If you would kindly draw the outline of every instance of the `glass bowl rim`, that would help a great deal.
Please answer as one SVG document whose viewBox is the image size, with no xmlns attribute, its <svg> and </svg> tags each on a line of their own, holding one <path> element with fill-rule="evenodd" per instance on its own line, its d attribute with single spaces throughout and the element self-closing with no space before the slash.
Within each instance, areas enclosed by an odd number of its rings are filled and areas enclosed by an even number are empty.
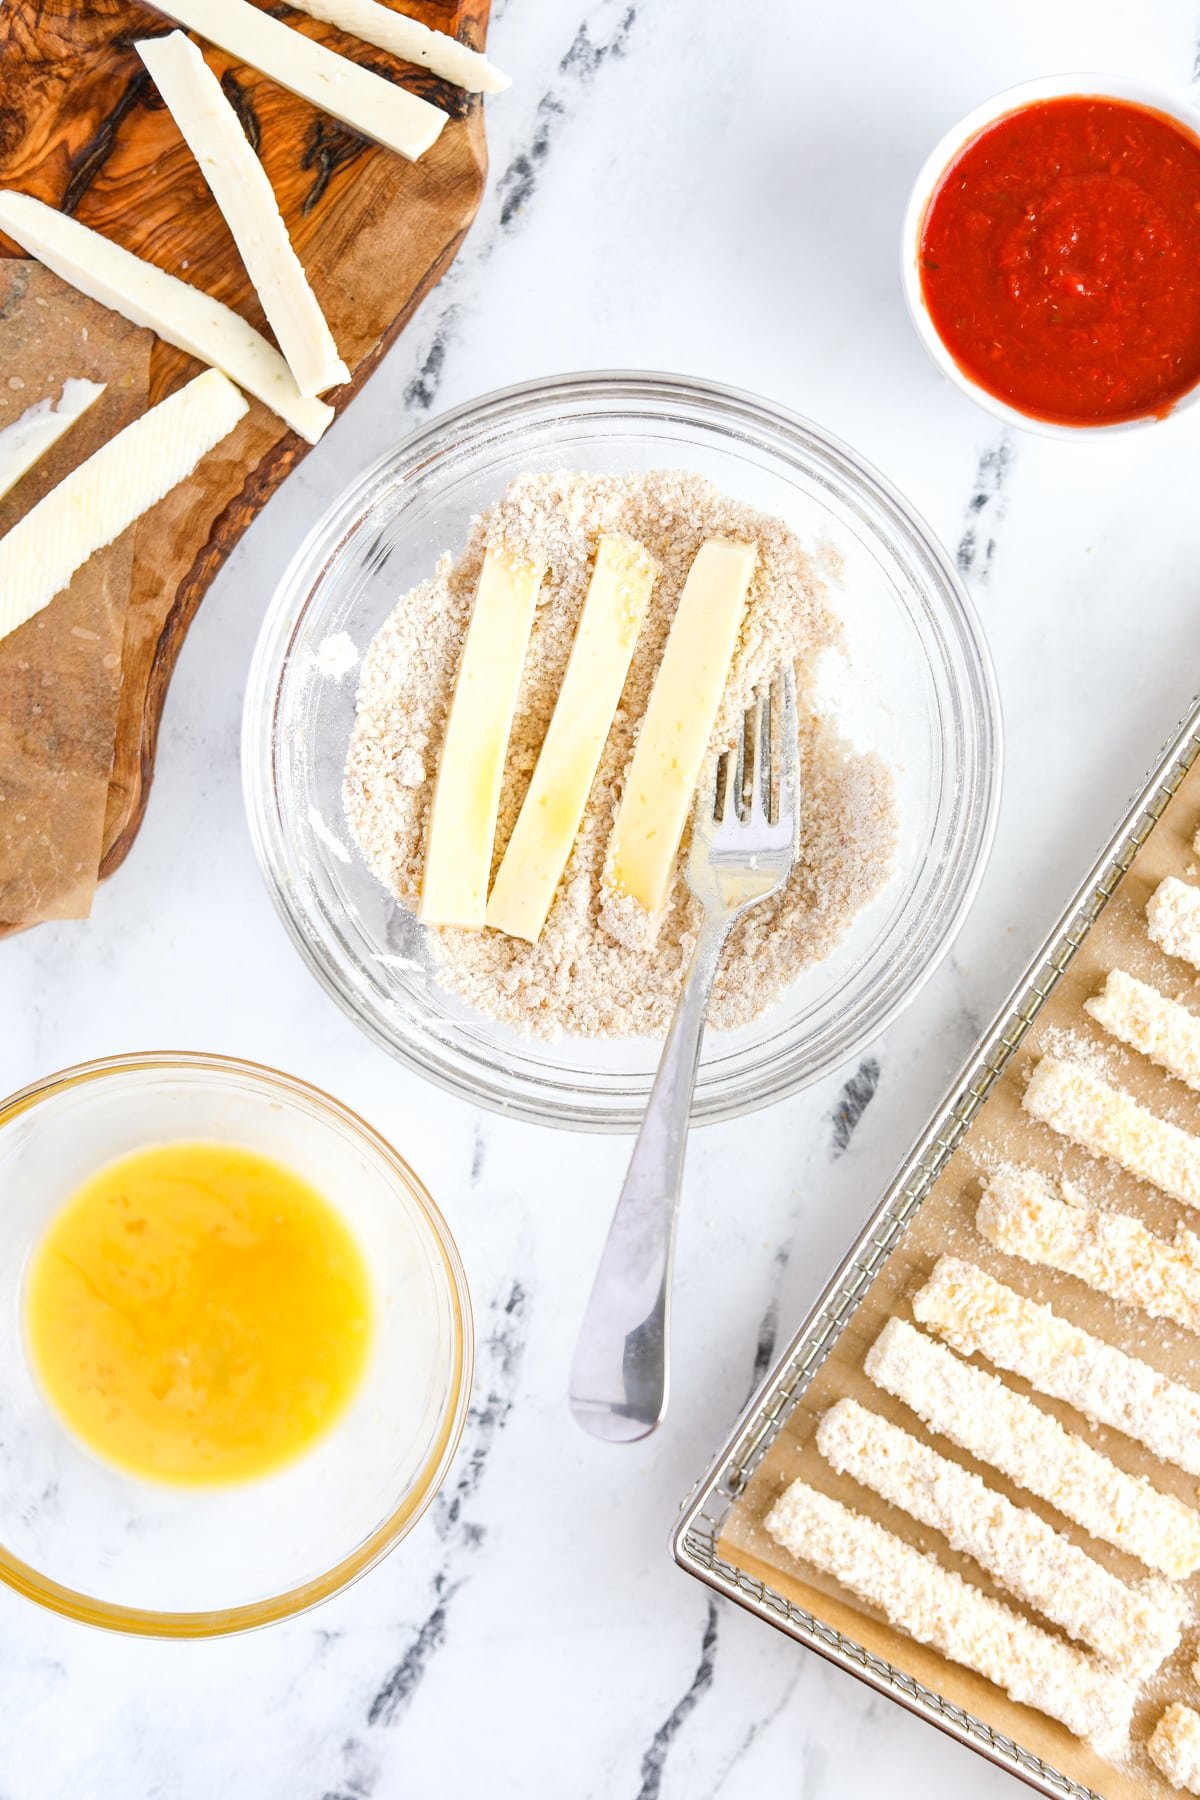
<svg viewBox="0 0 1200 1800">
<path fill-rule="evenodd" d="M 764 396 L 714 380 L 659 371 L 621 368 L 562 372 L 490 390 L 426 420 L 375 459 L 338 494 L 306 533 L 283 571 L 264 613 L 247 678 L 241 737 L 243 800 L 256 861 L 276 911 L 301 958 L 320 985 L 360 1030 L 402 1065 L 468 1103 L 529 1124 L 607 1134 L 636 1132 L 645 1102 L 608 1111 L 550 1093 L 538 1099 L 533 1077 L 519 1077 L 521 1092 L 493 1092 L 466 1075 L 423 1058 L 419 1049 L 394 1037 L 362 1006 L 340 976 L 336 958 L 323 941 L 316 945 L 283 877 L 286 844 L 274 778 L 279 699 L 296 633 L 331 565 L 369 520 L 373 505 L 410 468 L 451 451 L 464 434 L 504 420 L 519 431 L 524 410 L 567 405 L 573 397 L 584 403 L 680 405 L 724 410 L 726 427 L 737 420 L 760 432 L 790 434 L 818 447 L 826 462 L 878 511 L 889 532 L 899 526 L 919 555 L 933 565 L 954 608 L 934 628 L 942 644 L 953 644 L 968 666 L 959 690 L 971 703 L 978 726 L 978 763 L 972 809 L 976 819 L 973 861 L 959 879 L 958 895 L 922 965 L 884 1005 L 875 1007 L 855 1038 L 812 1070 L 769 1061 L 732 1096 L 717 1096 L 692 1114 L 692 1127 L 739 1118 L 801 1090 L 875 1041 L 929 982 L 958 935 L 988 866 L 1001 802 L 1004 733 L 1001 700 L 991 653 L 975 604 L 944 546 L 921 514 L 869 460 L 817 422 Z"/>
<path fill-rule="evenodd" d="M 349 1107 L 314 1084 L 265 1064 L 219 1053 L 160 1050 L 110 1054 L 66 1067 L 29 1083 L 0 1102 L 0 1130 L 56 1094 L 116 1075 L 195 1070 L 236 1078 L 247 1077 L 275 1088 L 282 1098 L 306 1102 L 344 1128 L 383 1162 L 425 1219 L 442 1264 L 451 1311 L 453 1358 L 447 1401 L 432 1448 L 407 1495 L 363 1541 L 322 1574 L 263 1599 L 213 1610 L 162 1611 L 106 1601 L 52 1580 L 0 1545 L 0 1582 L 50 1611 L 86 1624 L 130 1635 L 175 1639 L 195 1639 L 228 1635 L 268 1625 L 297 1615 L 340 1592 L 373 1568 L 412 1528 L 435 1499 L 454 1458 L 465 1427 L 474 1370 L 474 1324 L 466 1273 L 457 1246 L 441 1211 L 409 1164 L 380 1133 Z"/>
</svg>

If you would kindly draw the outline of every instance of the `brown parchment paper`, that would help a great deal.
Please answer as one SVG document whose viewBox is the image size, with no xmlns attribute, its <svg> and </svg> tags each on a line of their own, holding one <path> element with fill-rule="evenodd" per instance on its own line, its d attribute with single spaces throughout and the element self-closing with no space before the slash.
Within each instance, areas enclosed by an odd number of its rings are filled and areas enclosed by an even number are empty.
<svg viewBox="0 0 1200 1800">
<path fill-rule="evenodd" d="M 910 1300 L 943 1252 L 970 1259 L 1024 1294 L 1049 1302 L 1066 1317 L 1192 1387 L 1200 1387 L 1200 1338 L 1110 1302 L 1074 1279 L 993 1252 L 974 1228 L 974 1212 L 983 1181 L 998 1161 L 1019 1161 L 1077 1182 L 1097 1204 L 1135 1214 L 1154 1230 L 1169 1236 L 1180 1221 L 1200 1231 L 1200 1215 L 1069 1144 L 1021 1111 L 1021 1097 L 1032 1066 L 1042 1052 L 1080 1049 L 1104 1059 L 1113 1080 L 1161 1116 L 1200 1132 L 1200 1096 L 1112 1040 L 1082 1010 L 1083 999 L 1099 990 L 1109 969 L 1122 968 L 1200 1013 L 1200 976 L 1157 950 L 1145 932 L 1144 903 L 1167 873 L 1200 881 L 1200 861 L 1191 846 L 1200 818 L 1200 764 L 1196 762 L 1165 810 L 1024 1041 L 733 1509 L 720 1540 L 718 1553 L 1085 1786 L 1113 1800 L 1155 1800 L 1176 1794 L 1141 1748 L 1165 1704 L 1176 1699 L 1200 1709 L 1200 1685 L 1190 1672 L 1200 1647 L 1197 1625 L 1186 1629 L 1180 1651 L 1148 1685 L 1134 1714 L 1133 1745 L 1125 1767 L 1115 1768 L 1057 1725 L 888 1626 L 839 1585 L 789 1557 L 769 1536 L 761 1521 L 781 1489 L 798 1476 L 873 1518 L 1033 1619 L 1038 1617 L 989 1584 L 976 1565 L 826 1464 L 811 1441 L 817 1420 L 835 1399 L 849 1394 L 979 1473 L 993 1486 L 1040 1514 L 1120 1575 L 1135 1584 L 1148 1576 L 1141 1563 L 1096 1542 L 1024 1492 L 927 1433 L 913 1414 L 871 1385 L 862 1372 L 862 1360 L 889 1316 L 913 1317 Z M 1042 1398 L 1039 1403 L 1122 1467 L 1193 1504 L 1200 1504 L 1197 1483 L 1117 1433 L 1094 1427 L 1069 1408 Z M 1200 1622 L 1199 1575 L 1186 1584 Z M 1005 1374 L 1009 1386 L 1028 1393 L 1027 1385 Z"/>
<path fill-rule="evenodd" d="M 122 644 L 131 578 L 134 536 L 132 529 L 81 567 L 67 590 L 0 644 L 0 931 L 45 920 L 85 917 L 90 909 L 98 874 L 121 683 Z M 0 259 L 0 430 L 45 396 L 58 397 L 67 378 L 82 377 L 106 383 L 106 392 L 0 503 L 0 536 L 79 463 L 147 408 L 152 335 L 84 297 L 34 261 Z"/>
</svg>

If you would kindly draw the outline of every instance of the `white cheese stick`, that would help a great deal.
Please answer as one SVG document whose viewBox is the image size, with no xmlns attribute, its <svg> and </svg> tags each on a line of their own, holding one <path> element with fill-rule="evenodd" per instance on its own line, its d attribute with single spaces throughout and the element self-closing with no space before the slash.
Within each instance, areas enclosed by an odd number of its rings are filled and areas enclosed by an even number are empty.
<svg viewBox="0 0 1200 1800">
<path fill-rule="evenodd" d="M 765 1518 L 766 1529 L 793 1556 L 829 1576 L 884 1615 L 894 1627 L 995 1684 L 1013 1700 L 1056 1719 L 1102 1751 L 1115 1752 L 1126 1738 L 1137 1685 L 1041 1629 L 1001 1602 L 975 1588 L 880 1525 L 798 1480 L 785 1490 Z"/>
<path fill-rule="evenodd" d="M 12 423 L 0 431 L 0 499 L 4 496 L 54 445 L 105 391 L 105 384 L 82 378 L 68 378 L 57 401 L 47 397 L 29 407 Z"/>
<path fill-rule="evenodd" d="M 22 247 L 74 287 L 138 325 L 149 327 L 168 343 L 219 369 L 273 410 L 310 443 L 316 443 L 335 414 L 324 401 L 303 397 L 283 356 L 235 312 L 211 296 L 147 262 L 74 219 L 25 194 L 0 189 L 0 229 L 15 239 Z"/>
<path fill-rule="evenodd" d="M 1073 1407 L 1090 1420 L 1117 1429 L 1184 1471 L 1200 1476 L 1200 1394 L 1172 1381 L 1154 1368 L 1082 1330 L 1037 1301 L 1027 1299 L 972 1264 L 944 1255 L 912 1302 L 915 1318 L 965 1356 L 978 1355 L 1027 1381 L 1036 1390 Z"/>
<path fill-rule="evenodd" d="M 183 32 L 177 31 L 163 37 L 135 42 L 136 47 L 218 204 L 301 394 L 311 398 L 350 379 L 324 316 L 291 243 L 270 182 L 215 74 L 210 70 L 199 50 Z"/>
<path fill-rule="evenodd" d="M 1200 1714 L 1185 1705 L 1173 1702 L 1162 1713 L 1147 1744 L 1147 1751 L 1152 1761 L 1173 1785 L 1195 1795 L 1200 1795 Z"/>
<path fill-rule="evenodd" d="M 1125 1093 L 1092 1074 L 1080 1063 L 1045 1055 L 1034 1070 L 1023 1098 L 1024 1110 L 1097 1157 L 1107 1157 L 1166 1194 L 1189 1205 L 1200 1208 L 1200 1138 L 1155 1116 Z"/>
<path fill-rule="evenodd" d="M 353 36 L 430 71 L 469 92 L 497 93 L 508 88 L 512 82 L 482 54 L 453 38 L 374 0 L 288 0 L 288 4 Z"/>
<path fill-rule="evenodd" d="M 982 1237 L 1007 1254 L 1072 1275 L 1115 1300 L 1200 1333 L 1200 1238 L 1180 1226 L 1171 1242 L 1147 1230 L 1136 1218 L 1087 1206 L 1074 1188 L 1064 1182 L 1059 1199 L 1049 1181 L 1035 1169 L 1016 1167 L 999 1170 L 988 1183 L 977 1209 L 976 1222 Z"/>
<path fill-rule="evenodd" d="M 390 81 L 311 40 L 243 0 L 154 0 L 155 9 L 365 136 L 414 161 L 436 141 L 449 115 Z"/>
<path fill-rule="evenodd" d="M 916 1520 L 945 1536 L 955 1550 L 970 1557 L 1001 1587 L 1051 1620 L 1110 1664 L 1144 1679 L 1178 1648 L 1185 1610 L 1181 1591 L 1164 1582 L 1151 1592 L 1133 1590 L 1030 1509 L 1016 1506 L 973 1474 L 883 1417 L 846 1398 L 824 1413 L 815 1436 L 820 1452 L 837 1472 L 846 1474 Z"/>
<path fill-rule="evenodd" d="M 1151 896 L 1146 909 L 1149 937 L 1165 952 L 1200 968 L 1200 889 L 1174 877 L 1166 877 Z"/>
<path fill-rule="evenodd" d="M 119 432 L 47 494 L 0 541 L 0 639 L 13 631 L 47 605 L 89 557 L 112 541 L 191 472 L 204 454 L 228 434 L 247 411 L 246 400 L 222 374 L 210 369 Z"/>
<path fill-rule="evenodd" d="M 1126 1473 L 997 1377 L 967 1363 L 902 1320 L 893 1317 L 884 1328 L 863 1364 L 869 1379 L 913 1410 L 929 1428 L 1051 1505 L 1098 1540 L 1112 1545 L 1173 1578 L 1183 1578 L 1200 1566 L 1200 1515 L 1173 1497 Z"/>
<path fill-rule="evenodd" d="M 622 691 L 659 565 L 645 549 L 629 537 L 602 535 L 567 667 L 531 781 L 495 879 L 486 913 L 486 925 L 536 944 L 569 858 Z"/>
<path fill-rule="evenodd" d="M 725 688 L 757 559 L 757 545 L 712 537 L 700 547 L 688 573 L 641 726 L 607 852 L 609 878 L 616 893 L 629 896 L 652 914 L 662 907 Z"/>
<path fill-rule="evenodd" d="M 1084 1001 L 1085 1010 L 1109 1033 L 1153 1061 L 1192 1088 L 1200 1092 L 1200 1017 L 1123 971 L 1112 970 L 1102 992 Z"/>
<path fill-rule="evenodd" d="M 494 842 L 507 749 L 537 600 L 546 565 L 526 562 L 494 546 L 486 553 L 457 676 L 439 761 L 425 855 L 420 915 L 428 923 L 476 929 L 484 924 Z"/>
</svg>

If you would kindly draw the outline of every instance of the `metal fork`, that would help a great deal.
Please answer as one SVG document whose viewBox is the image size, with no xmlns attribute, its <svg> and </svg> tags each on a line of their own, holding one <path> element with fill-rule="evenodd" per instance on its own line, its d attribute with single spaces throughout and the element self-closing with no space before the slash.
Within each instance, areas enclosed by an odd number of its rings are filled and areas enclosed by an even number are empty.
<svg viewBox="0 0 1200 1800">
<path fill-rule="evenodd" d="M 776 892 L 791 872 L 797 851 L 800 798 L 794 671 L 786 667 L 744 717 L 737 749 L 720 756 L 698 798 L 686 878 L 704 910 L 700 932 L 627 1171 L 576 1346 L 569 1387 L 570 1408 L 577 1422 L 593 1436 L 612 1442 L 633 1442 L 653 1432 L 665 1416 L 668 1395 L 671 1275 L 688 1127 L 706 1015 L 722 950 L 733 923 L 745 910 Z"/>
</svg>

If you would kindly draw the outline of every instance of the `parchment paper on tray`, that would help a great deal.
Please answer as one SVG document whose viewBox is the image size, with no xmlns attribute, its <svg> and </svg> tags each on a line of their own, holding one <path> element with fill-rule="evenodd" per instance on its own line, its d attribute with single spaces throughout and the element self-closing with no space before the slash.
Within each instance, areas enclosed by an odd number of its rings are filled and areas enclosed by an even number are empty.
<svg viewBox="0 0 1200 1800">
<path fill-rule="evenodd" d="M 1147 1758 L 1144 1746 L 1163 1707 L 1175 1700 L 1200 1708 L 1194 1665 L 1200 1645 L 1200 1573 L 1185 1583 L 1194 1617 L 1179 1649 L 1146 1684 L 1134 1713 L 1133 1743 L 1120 1767 L 1106 1760 L 1047 1717 L 1014 1703 L 998 1689 L 897 1631 L 834 1581 L 792 1558 L 767 1532 L 762 1519 L 790 1480 L 802 1479 L 870 1517 L 1041 1625 L 1047 1623 L 993 1584 L 934 1531 L 924 1529 L 827 1464 L 814 1444 L 815 1423 L 832 1402 L 846 1395 L 932 1442 L 914 1415 L 867 1380 L 862 1361 L 889 1317 L 913 1318 L 911 1300 L 942 1254 L 960 1255 L 1030 1298 L 1049 1303 L 1074 1322 L 1194 1390 L 1200 1385 L 1196 1336 L 1122 1306 L 1073 1278 L 1005 1256 L 985 1242 L 973 1223 L 982 1184 L 999 1164 L 1012 1161 L 1076 1183 L 1094 1204 L 1133 1216 L 1167 1239 L 1179 1225 L 1195 1231 L 1197 1215 L 1111 1164 L 1094 1158 L 1029 1117 L 1020 1104 L 1031 1069 L 1046 1051 L 1099 1062 L 1110 1080 L 1160 1116 L 1200 1134 L 1200 1096 L 1103 1032 L 1082 1007 L 1116 967 L 1200 1011 L 1200 980 L 1187 964 L 1157 949 L 1146 931 L 1146 902 L 1164 876 L 1200 879 L 1195 837 L 1200 820 L 1200 762 L 1192 764 L 967 1130 L 842 1330 L 723 1524 L 718 1553 L 778 1592 L 1105 1800 L 1170 1800 L 1176 1792 Z M 1200 1502 L 1196 1480 L 1114 1429 L 1095 1426 L 1064 1404 L 1039 1395 L 1037 1404 L 1129 1473 L 1195 1508 Z M 935 1444 L 1019 1505 L 1028 1507 L 1133 1586 L 1148 1578 L 1142 1563 L 1088 1536 L 1050 1506 L 942 1441 Z M 1006 1376 L 1007 1385 L 1028 1393 L 1028 1384 Z"/>
<path fill-rule="evenodd" d="M 134 529 L 81 567 L 70 586 L 43 611 L 0 642 L 0 931 L 47 920 L 85 917 L 90 910 L 98 873 L 121 680 L 121 651 L 132 566 Z M 152 335 L 84 297 L 34 261 L 0 259 L 0 430 L 45 396 L 58 397 L 67 378 L 84 377 L 106 384 L 106 392 L 0 503 L 0 536 L 77 464 L 147 409 Z"/>
</svg>

